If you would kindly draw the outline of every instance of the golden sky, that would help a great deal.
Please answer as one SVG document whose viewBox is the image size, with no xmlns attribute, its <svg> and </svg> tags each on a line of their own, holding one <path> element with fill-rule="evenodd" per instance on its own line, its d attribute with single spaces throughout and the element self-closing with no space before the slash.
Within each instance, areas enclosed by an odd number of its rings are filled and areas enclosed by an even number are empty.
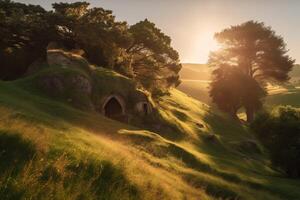
<svg viewBox="0 0 300 200">
<path fill-rule="evenodd" d="M 206 63 L 210 51 L 218 47 L 213 39 L 213 34 L 231 25 L 235 25 L 250 20 L 255 20 L 264 22 L 275 30 L 278 34 L 282 35 L 287 43 L 290 55 L 295 59 L 300 60 L 300 0 L 86 0 L 93 6 L 101 7 L 112 10 L 116 16 L 118 20 L 126 20 L 130 25 L 146 18 L 152 21 L 168 35 L 172 38 L 172 45 L 179 52 L 182 63 Z M 39 4 L 47 9 L 51 9 L 51 3 L 64 0 L 16 0 L 25 3 Z M 66 0 L 63 2 L 75 2 L 72 0 Z"/>
</svg>

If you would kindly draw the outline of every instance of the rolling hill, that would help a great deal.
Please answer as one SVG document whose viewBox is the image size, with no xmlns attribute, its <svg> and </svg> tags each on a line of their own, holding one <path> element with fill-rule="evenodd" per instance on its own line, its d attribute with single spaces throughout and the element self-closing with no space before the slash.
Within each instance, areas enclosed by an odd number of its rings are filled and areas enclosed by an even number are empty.
<svg viewBox="0 0 300 200">
<path fill-rule="evenodd" d="M 211 105 L 211 100 L 208 93 L 209 89 L 210 75 L 210 71 L 205 64 L 183 64 L 183 68 L 180 74 L 182 82 L 178 89 L 194 98 Z M 269 95 L 266 97 L 265 101 L 267 105 L 289 105 L 297 107 L 300 107 L 299 101 L 300 93 L 299 83 L 300 77 L 300 65 L 295 65 L 294 69 L 290 73 L 290 77 L 291 77 L 290 81 L 291 85 L 290 86 L 286 86 L 270 85 L 268 88 Z"/>
<path fill-rule="evenodd" d="M 109 119 L 97 112 L 86 109 L 76 109 L 67 99 L 50 97 L 36 87 L 41 75 L 53 73 L 63 76 L 74 73 L 86 75 L 84 71 L 53 67 L 16 81 L 6 82 L 0 82 L 0 151 L 0 195 L 2 199 L 126 199 L 189 199 L 260 199 L 265 200 L 300 199 L 300 181 L 287 179 L 277 170 L 272 168 L 267 154 L 247 127 L 237 123 L 204 103 L 194 99 L 175 89 L 170 90 L 170 96 L 165 96 L 155 101 L 155 109 L 158 115 L 158 119 L 165 122 L 167 126 L 160 127 L 157 131 L 151 131 L 150 127 L 130 125 Z M 99 70 L 96 75 L 107 80 L 120 76 L 115 73 L 109 73 L 105 70 Z M 107 82 L 102 87 L 116 87 L 117 81 Z M 83 103 L 87 100 L 80 94 L 73 94 L 79 96 Z"/>
</svg>

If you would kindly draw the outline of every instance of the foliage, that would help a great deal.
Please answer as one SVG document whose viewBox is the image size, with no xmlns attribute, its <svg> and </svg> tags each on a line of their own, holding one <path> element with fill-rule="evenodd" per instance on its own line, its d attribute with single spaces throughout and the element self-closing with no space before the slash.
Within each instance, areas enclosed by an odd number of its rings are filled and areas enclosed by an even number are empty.
<svg viewBox="0 0 300 200">
<path fill-rule="evenodd" d="M 259 100 L 265 93 L 265 91 L 261 89 L 257 81 L 244 74 L 240 72 L 240 70 L 234 67 L 230 66 L 222 67 L 217 69 L 213 72 L 215 77 L 211 84 L 211 88 L 210 92 L 213 97 L 214 102 L 218 102 L 218 105 L 220 109 L 231 114 L 235 118 L 238 110 L 241 106 L 245 106 L 247 108 L 251 106 L 257 109 L 261 107 L 261 103 Z"/>
<path fill-rule="evenodd" d="M 42 7 L 38 6 L 21 4 L 22 3 L 15 3 L 8 0 L 0 0 L 0 58 L 1 62 L 0 73 L 0 79 L 7 80 L 15 79 L 21 76 L 26 70 L 29 65 L 38 58 L 45 54 L 45 49 L 51 35 L 51 28 L 47 21 L 47 12 Z"/>
<path fill-rule="evenodd" d="M 16 79 L 23 75 L 30 64 L 38 58 L 45 54 L 46 45 L 50 42 L 55 42 L 63 48 L 72 49 L 83 49 L 85 53 L 84 55 L 91 63 L 117 71 L 128 77 L 132 78 L 141 86 L 153 92 L 166 89 L 172 86 L 176 86 L 180 83 L 178 73 L 181 68 L 178 54 L 171 46 L 171 39 L 167 36 L 151 22 L 147 20 L 141 21 L 134 25 L 130 26 L 125 22 L 117 22 L 111 11 L 96 7 L 94 8 L 89 8 L 89 3 L 85 2 L 65 3 L 53 3 L 53 11 L 46 11 L 39 6 L 27 5 L 19 3 L 15 3 L 8 0 L 0 0 L 1 6 L 0 10 L 1 20 L 1 39 L 0 43 L 2 59 L 5 63 L 2 67 L 1 79 L 5 80 Z"/>
<path fill-rule="evenodd" d="M 129 48 L 125 51 L 130 55 L 131 61 L 131 66 L 133 70 L 135 77 L 145 88 L 154 88 L 158 86 L 158 85 L 162 85 L 167 88 L 173 85 L 177 86 L 180 84 L 178 72 L 179 72 L 181 68 L 181 64 L 179 62 L 179 56 L 177 52 L 171 47 L 171 38 L 167 36 L 159 29 L 152 23 L 146 19 L 145 20 L 137 23 L 131 26 L 129 30 L 133 37 L 133 41 Z"/>
<path fill-rule="evenodd" d="M 240 25 L 234 26 L 215 34 L 216 40 L 222 45 L 221 49 L 210 54 L 209 65 L 215 69 L 213 72 L 213 80 L 210 93 L 214 103 L 215 103 L 221 107 L 227 100 L 219 97 L 222 92 L 224 97 L 228 98 L 226 93 L 229 90 L 234 93 L 235 88 L 229 79 L 220 75 L 220 71 L 232 70 L 233 67 L 240 72 L 233 76 L 240 76 L 235 84 L 239 84 L 245 91 L 248 96 L 247 101 L 241 102 L 239 99 L 242 94 L 232 97 L 233 101 L 229 103 L 232 111 L 233 109 L 236 113 L 236 108 L 245 107 L 247 113 L 247 117 L 250 122 L 253 118 L 253 115 L 259 106 L 261 99 L 264 95 L 261 91 L 265 90 L 264 87 L 266 83 L 274 81 L 279 82 L 284 82 L 289 79 L 288 72 L 292 69 L 294 62 L 287 54 L 286 46 L 281 36 L 276 35 L 272 29 L 259 22 L 250 21 Z M 221 86 L 217 86 L 226 82 L 227 81 L 230 86 L 225 89 Z M 253 85 L 250 87 L 254 90 L 248 90 L 247 85 Z M 246 85 L 244 78 L 248 80 Z M 216 89 L 213 87 L 220 87 Z"/>
<path fill-rule="evenodd" d="M 300 176 L 300 115 L 300 110 L 289 106 L 283 107 L 283 106 L 275 109 L 271 112 L 264 112 L 259 114 L 251 126 L 256 133 L 258 137 L 265 146 L 270 152 L 272 161 L 275 166 L 279 167 L 286 172 L 289 177 L 299 178 Z"/>
</svg>

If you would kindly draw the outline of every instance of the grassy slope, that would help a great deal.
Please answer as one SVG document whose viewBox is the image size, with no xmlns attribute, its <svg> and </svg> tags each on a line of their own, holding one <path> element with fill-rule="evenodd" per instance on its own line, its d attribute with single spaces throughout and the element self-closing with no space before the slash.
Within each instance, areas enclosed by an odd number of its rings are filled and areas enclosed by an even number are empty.
<svg viewBox="0 0 300 200">
<path fill-rule="evenodd" d="M 211 104 L 211 100 L 208 93 L 209 89 L 209 84 L 210 74 L 207 66 L 203 64 L 183 64 L 183 68 L 180 73 L 182 80 L 182 84 L 177 88 L 192 97 L 197 99 L 207 104 Z M 295 65 L 295 66 L 292 72 L 290 72 L 291 79 L 290 82 L 294 85 L 299 87 L 295 88 L 288 88 L 279 86 L 275 86 L 269 87 L 269 94 L 265 100 L 267 105 L 289 105 L 297 107 L 300 107 L 300 90 L 299 85 L 300 69 L 300 65 Z"/>
<path fill-rule="evenodd" d="M 208 88 L 210 77 L 210 71 L 206 64 L 183 64 L 183 67 L 181 71 L 180 70 L 180 75 L 182 83 L 179 85 L 178 89 L 189 95 L 194 98 L 208 104 L 212 103 L 211 102 L 208 92 Z"/>
<path fill-rule="evenodd" d="M 178 131 L 163 130 L 159 133 L 154 133 L 108 119 L 96 113 L 77 110 L 62 102 L 52 100 L 41 95 L 36 91 L 30 91 L 22 89 L 23 85 L 29 86 L 31 78 L 22 81 L 8 83 L 0 82 L 0 160 L 0 193 L 1 199 L 18 199 L 22 198 L 35 199 L 219 199 L 258 199 L 300 199 L 300 182 L 281 178 L 279 174 L 271 169 L 265 154 L 256 154 L 243 146 L 243 141 L 255 140 L 246 127 L 236 124 L 204 104 L 195 100 L 176 90 L 171 91 L 171 96 L 162 98 L 158 107 L 161 115 L 174 126 L 176 126 Z"/>
</svg>

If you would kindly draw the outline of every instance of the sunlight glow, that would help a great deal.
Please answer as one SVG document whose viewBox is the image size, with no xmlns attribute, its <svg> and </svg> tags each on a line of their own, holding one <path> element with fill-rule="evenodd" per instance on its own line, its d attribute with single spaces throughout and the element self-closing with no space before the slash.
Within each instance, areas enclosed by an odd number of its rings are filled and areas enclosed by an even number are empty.
<svg viewBox="0 0 300 200">
<path fill-rule="evenodd" d="M 197 52 L 197 57 L 196 59 L 194 58 L 193 60 L 198 60 L 202 63 L 206 63 L 207 60 L 211 51 L 214 51 L 218 49 L 220 47 L 214 38 L 214 31 L 207 29 L 201 29 L 197 35 L 195 39 L 194 48 L 195 52 Z M 196 55 L 195 54 L 193 51 L 193 55 L 190 55 L 191 58 Z"/>
</svg>

